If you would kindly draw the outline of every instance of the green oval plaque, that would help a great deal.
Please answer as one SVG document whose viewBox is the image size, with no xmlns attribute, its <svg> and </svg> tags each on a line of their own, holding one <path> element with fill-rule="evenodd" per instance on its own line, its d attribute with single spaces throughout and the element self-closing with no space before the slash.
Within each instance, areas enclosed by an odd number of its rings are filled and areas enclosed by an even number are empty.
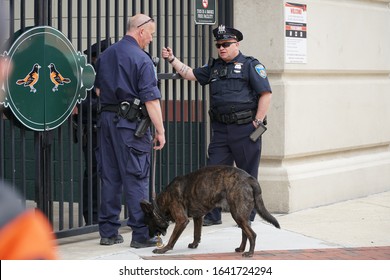
<svg viewBox="0 0 390 280">
<path fill-rule="evenodd" d="M 9 106 L 16 118 L 28 128 L 38 131 L 51 130 L 61 125 L 70 115 L 77 102 L 79 103 L 87 97 L 87 90 L 92 89 L 95 77 L 95 72 L 92 65 L 88 64 L 84 55 L 74 49 L 72 44 L 63 33 L 51 27 L 43 26 L 30 29 L 21 35 L 4 55 L 13 65 L 13 71 L 9 75 L 4 85 L 5 97 L 1 102 L 7 107 Z"/>
</svg>

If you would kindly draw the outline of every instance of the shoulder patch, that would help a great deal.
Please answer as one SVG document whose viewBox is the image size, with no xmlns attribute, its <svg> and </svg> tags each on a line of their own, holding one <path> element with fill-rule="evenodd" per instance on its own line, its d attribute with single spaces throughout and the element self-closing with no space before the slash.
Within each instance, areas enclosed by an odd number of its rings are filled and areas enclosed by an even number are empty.
<svg viewBox="0 0 390 280">
<path fill-rule="evenodd" d="M 262 64 L 257 64 L 255 67 L 256 72 L 263 78 L 265 79 L 267 76 L 267 74 L 265 68 Z"/>
</svg>

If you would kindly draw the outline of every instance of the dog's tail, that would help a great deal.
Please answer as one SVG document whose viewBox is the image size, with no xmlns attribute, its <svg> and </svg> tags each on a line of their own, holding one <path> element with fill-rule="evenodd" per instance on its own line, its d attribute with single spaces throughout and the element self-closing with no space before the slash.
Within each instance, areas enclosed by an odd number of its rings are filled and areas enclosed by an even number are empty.
<svg viewBox="0 0 390 280">
<path fill-rule="evenodd" d="M 262 196 L 261 190 L 260 186 L 258 182 L 255 178 L 250 178 L 250 185 L 252 186 L 255 204 L 255 207 L 259 215 L 266 221 L 270 223 L 276 227 L 276 228 L 280 228 L 280 226 L 278 222 L 275 217 L 270 214 L 266 208 L 263 201 Z"/>
</svg>

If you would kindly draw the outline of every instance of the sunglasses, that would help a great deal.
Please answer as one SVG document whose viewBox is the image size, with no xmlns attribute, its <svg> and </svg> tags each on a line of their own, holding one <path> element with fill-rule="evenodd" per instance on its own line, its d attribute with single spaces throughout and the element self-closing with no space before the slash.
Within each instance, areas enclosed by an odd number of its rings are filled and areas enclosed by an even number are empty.
<svg viewBox="0 0 390 280">
<path fill-rule="evenodd" d="M 154 20 L 155 19 L 151 18 L 147 20 L 141 24 L 136 27 L 138 28 L 150 22 L 154 22 Z"/>
<path fill-rule="evenodd" d="M 238 43 L 236 42 L 225 42 L 223 43 L 217 43 L 215 44 L 218 50 L 220 47 L 226 48 L 231 47 L 229 46 L 235 43 Z"/>
</svg>

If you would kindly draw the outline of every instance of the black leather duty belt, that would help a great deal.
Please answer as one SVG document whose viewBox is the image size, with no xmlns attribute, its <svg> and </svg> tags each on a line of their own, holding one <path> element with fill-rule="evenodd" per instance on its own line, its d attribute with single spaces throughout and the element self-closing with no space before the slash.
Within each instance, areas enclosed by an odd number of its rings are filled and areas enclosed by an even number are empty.
<svg viewBox="0 0 390 280">
<path fill-rule="evenodd" d="M 118 113 L 119 111 L 119 109 L 120 105 L 118 104 L 114 104 L 116 105 L 104 105 L 100 108 L 99 112 L 107 111 L 112 112 Z"/>
<path fill-rule="evenodd" d="M 211 121 L 215 121 L 226 124 L 246 124 L 252 122 L 256 112 L 255 110 L 246 110 L 238 112 L 234 112 L 225 114 L 221 114 L 212 110 L 209 110 L 209 114 Z"/>
</svg>

